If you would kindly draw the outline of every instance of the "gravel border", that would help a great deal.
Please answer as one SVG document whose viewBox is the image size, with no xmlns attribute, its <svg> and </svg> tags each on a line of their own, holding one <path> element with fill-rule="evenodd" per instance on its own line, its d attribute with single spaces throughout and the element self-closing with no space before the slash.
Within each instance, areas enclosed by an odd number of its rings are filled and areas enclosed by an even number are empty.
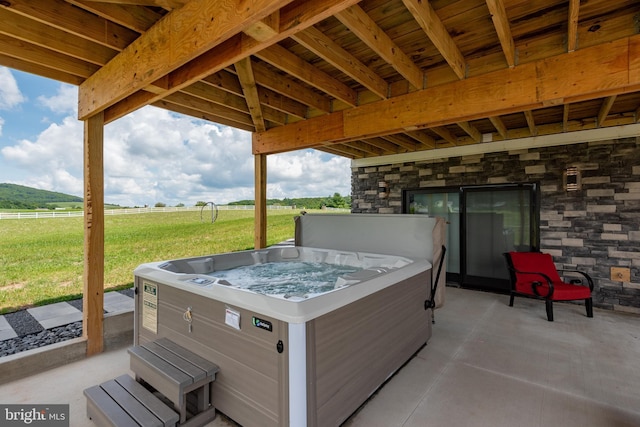
<svg viewBox="0 0 640 427">
<path fill-rule="evenodd" d="M 3 315 L 19 337 L 0 341 L 0 357 L 11 355 L 21 352 L 64 341 L 82 336 L 82 321 L 77 322 L 45 330 L 37 320 L 26 310 L 21 310 L 16 312 Z M 67 301 L 65 301 L 82 312 L 83 306 L 83 298 Z M 134 291 L 132 287 L 118 291 L 122 294 L 134 298 Z"/>
</svg>

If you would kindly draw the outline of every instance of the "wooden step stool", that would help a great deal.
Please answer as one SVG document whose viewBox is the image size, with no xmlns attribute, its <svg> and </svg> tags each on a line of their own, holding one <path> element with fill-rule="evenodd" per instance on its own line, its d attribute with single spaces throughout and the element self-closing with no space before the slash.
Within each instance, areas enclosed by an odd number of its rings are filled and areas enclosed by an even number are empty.
<svg viewBox="0 0 640 427">
<path fill-rule="evenodd" d="M 99 426 L 129 426 L 162 427 L 175 426 L 179 420 L 179 415 L 167 406 L 157 397 L 128 375 L 123 375 L 117 378 L 83 390 L 87 400 L 87 415 Z"/>
<path fill-rule="evenodd" d="M 136 379 L 142 380 L 158 391 L 173 403 L 175 410 L 180 414 L 180 425 L 186 425 L 187 403 L 187 394 L 195 390 L 197 397 L 197 415 L 190 419 L 188 425 L 203 425 L 215 418 L 215 409 L 210 400 L 210 385 L 215 379 L 215 375 L 219 370 L 218 366 L 169 340 L 170 339 L 163 338 L 152 342 L 129 348 L 130 360 L 130 368 L 136 375 Z"/>
<path fill-rule="evenodd" d="M 136 380 L 126 375 L 117 378 L 84 390 L 87 401 L 87 416 L 100 426 L 168 426 L 193 427 L 202 426 L 215 419 L 215 408 L 210 401 L 210 386 L 219 370 L 218 366 L 169 340 L 164 338 L 152 342 L 129 348 L 131 370 L 136 374 Z M 191 418 L 187 421 L 187 395 L 192 392 L 196 399 L 195 409 Z M 144 382 L 160 393 L 173 404 L 173 410 L 149 390 L 138 381 Z"/>
</svg>

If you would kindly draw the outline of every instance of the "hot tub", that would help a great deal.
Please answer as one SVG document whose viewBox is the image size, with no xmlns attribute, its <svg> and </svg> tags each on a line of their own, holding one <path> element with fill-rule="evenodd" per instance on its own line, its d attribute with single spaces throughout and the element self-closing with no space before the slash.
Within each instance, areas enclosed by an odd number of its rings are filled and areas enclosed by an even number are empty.
<svg viewBox="0 0 640 427">
<path fill-rule="evenodd" d="M 442 221 L 420 216 L 372 215 L 303 215 L 296 222 L 296 246 L 237 252 L 144 264 L 135 269 L 136 299 L 135 342 L 139 344 L 166 337 L 217 364 L 221 368 L 211 388 L 212 403 L 219 410 L 244 426 L 319 426 L 338 425 L 348 418 L 380 385 L 425 344 L 431 335 L 431 309 L 426 305 L 432 281 L 433 237 L 441 235 Z M 234 269 L 251 267 L 270 271 L 274 268 L 297 269 L 299 264 L 310 264 L 322 271 L 336 268 L 336 275 L 309 289 L 290 288 L 288 283 L 265 289 L 242 283 Z"/>
</svg>

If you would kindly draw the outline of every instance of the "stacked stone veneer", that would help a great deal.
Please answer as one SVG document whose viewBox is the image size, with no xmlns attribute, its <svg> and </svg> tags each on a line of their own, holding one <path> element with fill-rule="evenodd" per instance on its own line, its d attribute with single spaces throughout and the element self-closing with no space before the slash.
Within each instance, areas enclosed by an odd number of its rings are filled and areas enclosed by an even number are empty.
<svg viewBox="0 0 640 427">
<path fill-rule="evenodd" d="M 595 280 L 594 304 L 598 307 L 640 314 L 640 138 L 628 138 L 617 140 L 586 143 L 512 151 L 407 163 L 355 168 L 352 172 L 352 213 L 402 213 L 402 190 L 430 187 L 535 182 L 540 183 L 540 250 L 553 254 L 558 268 L 577 268 L 590 274 Z M 563 188 L 563 171 L 570 166 L 577 166 L 582 176 L 582 190 L 567 193 Z M 630 268 L 630 281 L 612 280 L 611 267 Z M 385 181 L 389 187 L 388 198 L 379 198 L 378 181 Z"/>
</svg>

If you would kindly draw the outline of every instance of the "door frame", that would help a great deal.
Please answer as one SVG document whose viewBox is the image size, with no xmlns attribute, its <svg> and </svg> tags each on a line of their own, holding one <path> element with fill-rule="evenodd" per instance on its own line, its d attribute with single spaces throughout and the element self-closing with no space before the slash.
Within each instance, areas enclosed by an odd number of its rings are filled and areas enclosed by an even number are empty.
<svg viewBox="0 0 640 427">
<path fill-rule="evenodd" d="M 470 277 L 467 273 L 467 251 L 466 238 L 467 226 L 466 222 L 467 206 L 467 194 L 471 192 L 509 190 L 525 188 L 529 188 L 530 224 L 531 247 L 529 249 L 533 251 L 539 251 L 540 247 L 540 185 L 538 181 L 532 182 L 513 183 L 482 185 L 469 185 L 434 187 L 407 189 L 402 191 L 402 214 L 410 214 L 410 204 L 416 194 L 428 194 L 459 193 L 460 224 L 458 248 L 459 246 L 460 273 L 447 273 L 446 281 L 465 287 L 501 292 L 509 291 L 509 281 L 494 278 L 486 279 L 475 277 L 469 282 Z"/>
</svg>

